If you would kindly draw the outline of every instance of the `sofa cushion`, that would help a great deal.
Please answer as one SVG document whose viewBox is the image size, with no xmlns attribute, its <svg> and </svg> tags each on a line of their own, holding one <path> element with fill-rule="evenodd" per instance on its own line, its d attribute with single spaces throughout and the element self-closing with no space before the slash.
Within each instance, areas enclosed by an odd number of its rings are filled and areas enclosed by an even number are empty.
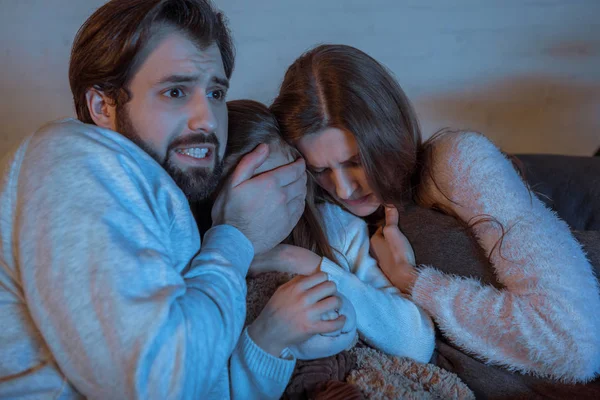
<svg viewBox="0 0 600 400">
<path fill-rule="evenodd" d="M 600 230 L 600 157 L 583 157 L 537 154 L 539 155 L 516 155 L 517 159 L 522 162 L 525 178 L 534 192 L 538 193 L 538 197 L 556 211 L 561 218 L 570 225 L 573 230 Z"/>
</svg>

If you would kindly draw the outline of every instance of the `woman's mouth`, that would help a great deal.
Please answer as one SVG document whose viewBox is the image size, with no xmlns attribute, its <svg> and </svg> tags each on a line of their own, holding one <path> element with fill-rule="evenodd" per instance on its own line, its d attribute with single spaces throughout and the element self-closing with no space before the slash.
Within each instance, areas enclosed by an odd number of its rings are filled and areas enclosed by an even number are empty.
<svg viewBox="0 0 600 400">
<path fill-rule="evenodd" d="M 370 194 L 369 194 L 353 200 L 342 200 L 343 202 L 349 206 L 353 206 L 354 207 L 362 205 L 368 202 L 369 198 L 370 198 Z"/>
</svg>

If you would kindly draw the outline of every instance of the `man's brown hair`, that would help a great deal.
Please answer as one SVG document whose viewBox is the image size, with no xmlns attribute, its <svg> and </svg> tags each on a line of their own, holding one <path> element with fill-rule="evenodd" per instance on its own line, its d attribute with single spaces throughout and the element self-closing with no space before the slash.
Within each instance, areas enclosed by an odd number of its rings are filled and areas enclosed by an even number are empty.
<svg viewBox="0 0 600 400">
<path fill-rule="evenodd" d="M 141 53 L 160 28 L 167 27 L 185 35 L 202 49 L 215 43 L 219 48 L 226 75 L 229 80 L 233 71 L 235 54 L 231 38 L 224 15 L 216 10 L 208 0 L 111 0 L 96 11 L 80 28 L 75 38 L 72 50 L 69 69 L 69 79 L 76 112 L 79 119 L 86 123 L 94 123 L 87 106 L 86 93 L 89 89 L 94 88 L 104 93 L 116 107 L 122 106 L 130 100 L 130 94 L 127 87 L 141 63 Z"/>
</svg>

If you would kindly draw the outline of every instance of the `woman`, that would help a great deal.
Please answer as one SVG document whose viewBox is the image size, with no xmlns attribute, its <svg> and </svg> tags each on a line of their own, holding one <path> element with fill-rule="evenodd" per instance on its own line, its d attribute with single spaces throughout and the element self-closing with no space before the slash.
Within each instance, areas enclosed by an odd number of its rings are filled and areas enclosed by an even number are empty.
<svg viewBox="0 0 600 400">
<path fill-rule="evenodd" d="M 380 266 L 393 284 L 432 315 L 443 333 L 458 346 L 491 364 L 570 382 L 592 380 L 600 371 L 600 319 L 596 314 L 600 304 L 597 282 L 585 255 L 565 224 L 532 195 L 510 163 L 490 141 L 480 134 L 450 132 L 438 135 L 423 144 L 415 112 L 397 82 L 381 64 L 358 49 L 340 45 L 323 45 L 305 53 L 290 66 L 271 109 L 277 118 L 284 138 L 301 152 L 327 200 L 370 222 L 377 221 L 385 204 L 385 223 L 372 237 L 372 245 Z M 492 262 L 497 278 L 505 287 L 499 290 L 472 279 L 447 275 L 429 266 L 414 267 L 406 251 L 406 244 L 397 226 L 398 216 L 396 209 L 411 199 L 426 207 L 435 207 L 468 223 Z"/>
</svg>

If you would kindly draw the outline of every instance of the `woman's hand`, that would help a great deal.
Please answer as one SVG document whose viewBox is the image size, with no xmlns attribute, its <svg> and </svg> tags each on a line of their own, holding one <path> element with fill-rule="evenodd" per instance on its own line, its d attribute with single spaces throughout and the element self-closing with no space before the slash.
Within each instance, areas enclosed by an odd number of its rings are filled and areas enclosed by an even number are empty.
<svg viewBox="0 0 600 400">
<path fill-rule="evenodd" d="M 248 273 L 251 277 L 264 272 L 275 272 L 273 271 L 292 273 L 302 275 L 310 275 L 319 270 L 321 261 L 321 257 L 309 250 L 296 246 L 284 244 L 279 244 L 269 251 L 259 255 L 254 258 Z"/>
<path fill-rule="evenodd" d="M 339 316 L 339 311 L 342 306 L 342 300 L 336 296 L 337 290 L 335 283 L 327 280 L 327 274 L 320 271 L 309 276 L 297 276 L 288 282 L 280 286 L 257 318 L 248 329 L 248 334 L 257 345 L 267 352 L 278 358 L 284 348 L 301 343 L 318 334 L 326 334 L 339 331 L 345 326 L 346 316 Z"/>
<path fill-rule="evenodd" d="M 377 230 L 370 240 L 371 245 L 370 250 L 371 254 L 378 262 L 379 266 L 392 284 L 405 294 L 410 294 L 418 275 L 415 265 L 415 260 L 414 253 L 407 238 L 398 228 L 398 212 L 396 208 L 386 206 L 385 211 L 386 216 L 385 225 Z"/>
</svg>

